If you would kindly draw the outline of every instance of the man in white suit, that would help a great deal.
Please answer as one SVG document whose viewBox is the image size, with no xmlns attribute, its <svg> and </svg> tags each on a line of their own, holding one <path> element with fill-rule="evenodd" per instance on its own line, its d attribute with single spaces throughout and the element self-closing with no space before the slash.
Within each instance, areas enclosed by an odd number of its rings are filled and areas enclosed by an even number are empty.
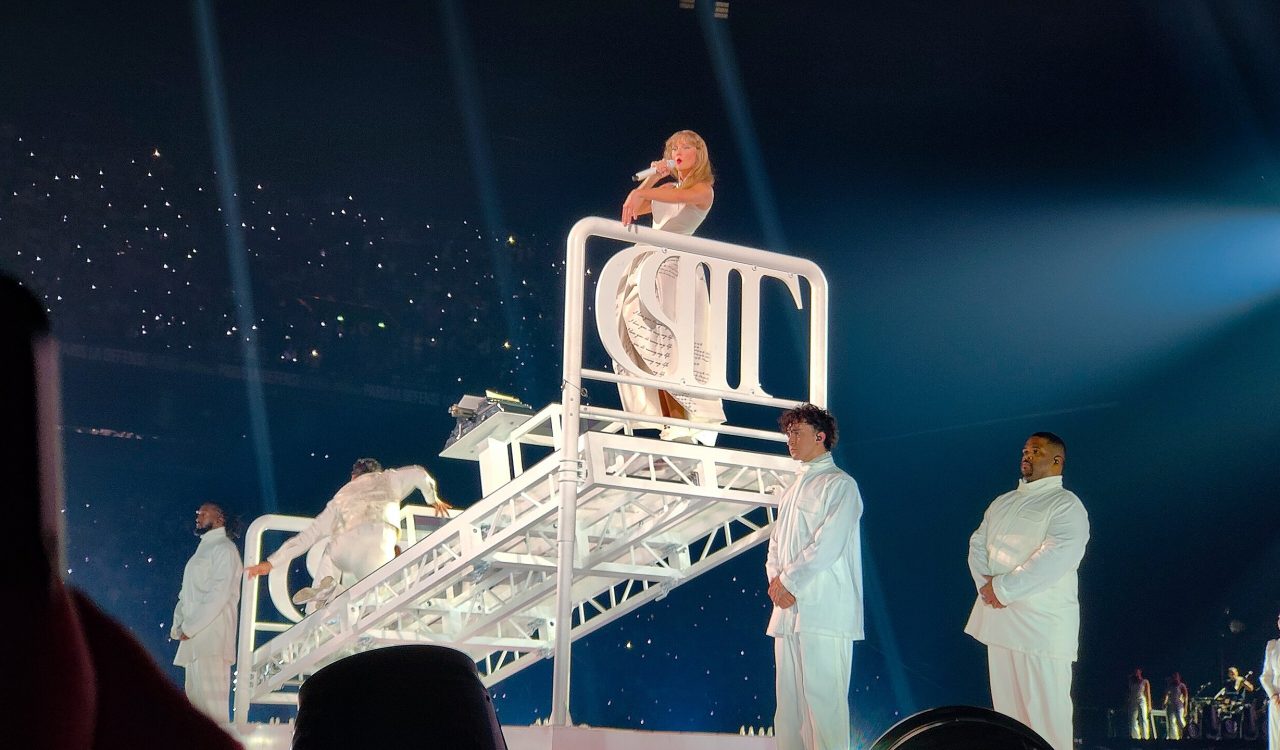
<svg viewBox="0 0 1280 750">
<path fill-rule="evenodd" d="M 1066 449 L 1062 439 L 1050 432 L 1037 432 L 1026 441 L 1022 453 L 1019 487 L 994 499 L 970 540 L 968 564 L 978 593 L 965 632 L 987 645 L 993 708 L 1036 730 L 1055 750 L 1073 750 L 1072 664 L 1077 656 L 1080 617 L 1077 572 L 1089 538 L 1089 518 L 1079 498 L 1061 485 Z"/>
<path fill-rule="evenodd" d="M 801 462 L 798 476 L 779 499 L 778 514 L 769 543 L 766 567 L 769 595 L 774 605 L 767 633 L 774 638 L 777 704 L 775 730 L 778 750 L 848 750 L 850 732 L 848 697 L 852 660 L 852 642 L 864 638 L 860 525 L 862 502 L 856 481 L 835 465 L 830 451 L 837 439 L 835 420 L 830 413 L 809 403 L 785 412 L 779 420 L 791 457 Z"/>
<path fill-rule="evenodd" d="M 1264 691 L 1268 697 L 1268 750 L 1280 750 L 1280 639 L 1272 639 L 1266 645 L 1263 670 L 1260 679 Z M 1280 615 L 1277 619 L 1277 627 L 1280 628 Z"/>
<path fill-rule="evenodd" d="M 236 628 L 242 569 L 240 553 L 225 531 L 225 513 L 215 503 L 205 503 L 197 510 L 195 533 L 201 538 L 197 549 L 184 568 L 182 584 L 171 630 L 171 637 L 179 642 L 174 664 L 185 668 L 185 692 L 193 705 L 220 723 L 227 723 L 230 686 L 230 669 L 234 661 Z"/>
<path fill-rule="evenodd" d="M 355 583 L 395 557 L 399 531 L 400 503 L 417 489 L 442 517 L 451 506 L 438 497 L 434 478 L 420 465 L 384 469 L 376 459 L 362 457 L 353 464 L 350 481 L 337 492 L 324 509 L 306 528 L 286 541 L 265 560 L 246 569 L 250 578 L 269 573 L 275 567 L 288 564 L 291 560 L 306 552 L 321 539 L 329 537 L 328 553 L 341 578 L 326 590 L 309 592 L 323 599 Z"/>
</svg>

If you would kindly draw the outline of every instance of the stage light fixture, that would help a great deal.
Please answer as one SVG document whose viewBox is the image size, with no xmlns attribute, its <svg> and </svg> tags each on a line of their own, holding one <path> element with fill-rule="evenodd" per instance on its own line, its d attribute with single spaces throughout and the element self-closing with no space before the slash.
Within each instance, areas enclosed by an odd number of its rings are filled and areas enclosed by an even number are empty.
<svg viewBox="0 0 1280 750">
<path fill-rule="evenodd" d="M 729 14 L 729 4 L 728 0 L 715 0 L 713 7 L 713 17 L 717 19 L 727 19 Z M 678 0 L 678 8 L 685 10 L 691 10 L 695 8 L 696 0 Z"/>
<path fill-rule="evenodd" d="M 948 706 L 923 711 L 901 721 L 891 728 L 872 744 L 871 750 L 1052 750 L 1049 744 L 1034 731 L 1012 718 L 988 709 L 968 706 Z"/>
<path fill-rule="evenodd" d="M 506 750 L 506 744 L 489 695 L 477 673 L 476 666 L 469 656 L 453 649 L 432 645 L 404 645 L 373 649 L 343 658 L 317 671 L 303 683 L 298 694 L 299 705 L 292 746 L 296 750 L 346 750 L 367 747 L 427 746 L 444 750 Z"/>
</svg>

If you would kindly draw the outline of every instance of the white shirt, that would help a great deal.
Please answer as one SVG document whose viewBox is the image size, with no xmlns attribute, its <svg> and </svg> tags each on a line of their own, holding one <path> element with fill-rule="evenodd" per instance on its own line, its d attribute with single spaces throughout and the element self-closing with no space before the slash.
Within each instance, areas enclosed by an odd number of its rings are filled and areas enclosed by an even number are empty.
<svg viewBox="0 0 1280 750">
<path fill-rule="evenodd" d="M 184 666 L 198 658 L 215 656 L 233 662 L 238 605 L 241 589 L 242 565 L 237 547 L 226 535 L 224 527 L 209 529 L 201 538 L 196 551 L 186 564 L 170 636 L 176 640 L 185 634 L 189 639 L 180 642 L 174 664 Z"/>
<path fill-rule="evenodd" d="M 1260 679 L 1261 687 L 1269 698 L 1280 693 L 1280 639 L 1274 639 L 1267 642 L 1265 650 L 1264 664 Z"/>
<path fill-rule="evenodd" d="M 309 526 L 287 541 L 275 552 L 266 558 L 274 568 L 283 565 L 308 550 L 324 536 L 337 536 L 367 523 L 387 523 L 398 531 L 400 524 L 400 503 L 417 488 L 430 505 L 437 501 L 436 482 L 423 467 L 415 465 L 363 474 L 353 479 L 341 488 Z"/>
<path fill-rule="evenodd" d="M 856 481 L 836 466 L 830 452 L 802 465 L 796 480 L 783 492 L 769 544 L 766 565 L 767 581 L 779 576 L 782 583 L 796 598 L 796 604 L 787 609 L 775 607 L 766 632 L 776 637 L 802 632 L 860 640 L 864 638 L 860 521 L 863 505 Z"/>
<path fill-rule="evenodd" d="M 964 631 L 980 642 L 1034 655 L 1074 661 L 1077 657 L 1079 633 L 1078 570 L 1089 538 L 1089 522 L 1085 508 L 1076 495 L 1062 487 L 1062 476 L 1049 476 L 1028 484 L 1020 480 L 1017 489 L 997 497 L 984 514 L 983 520 L 970 539 L 968 563 L 976 588 L 981 588 L 990 574 L 995 594 L 1006 607 L 998 610 L 977 598 Z"/>
</svg>

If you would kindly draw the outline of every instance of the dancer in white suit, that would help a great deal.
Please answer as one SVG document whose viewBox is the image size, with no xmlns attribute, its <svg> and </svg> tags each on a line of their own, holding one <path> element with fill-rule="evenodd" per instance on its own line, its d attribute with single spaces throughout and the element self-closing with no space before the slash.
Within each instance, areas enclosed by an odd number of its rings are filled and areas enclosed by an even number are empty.
<svg viewBox="0 0 1280 750">
<path fill-rule="evenodd" d="M 356 461 L 352 469 L 351 480 L 339 490 L 309 526 L 287 541 L 264 561 L 245 569 L 251 578 L 264 574 L 306 552 L 323 537 L 330 537 L 328 554 L 341 574 L 341 587 L 348 587 L 394 558 L 399 529 L 400 503 L 417 488 L 438 514 L 444 515 L 451 506 L 437 496 L 435 479 L 422 467 L 417 465 L 385 470 L 376 459 L 367 458 Z"/>
<path fill-rule="evenodd" d="M 795 480 L 781 496 L 766 562 L 768 593 L 774 605 L 766 633 L 774 638 L 777 704 L 775 728 L 778 750 L 848 750 L 850 730 L 848 696 L 852 662 L 852 642 L 864 638 L 860 522 L 863 508 L 857 482 L 834 464 L 830 451 L 836 441 L 836 422 L 830 413 L 809 403 L 783 413 L 779 424 L 787 436 L 789 455 L 803 463 Z"/>
<path fill-rule="evenodd" d="M 1280 750 L 1280 639 L 1272 639 L 1266 644 L 1263 669 L 1260 679 L 1262 688 L 1268 697 L 1268 750 Z M 1280 628 L 1280 615 L 1277 619 L 1277 627 Z"/>
<path fill-rule="evenodd" d="M 629 193 L 622 207 L 621 223 L 628 226 L 643 214 L 653 214 L 653 228 L 691 236 L 708 214 L 714 200 L 714 178 L 706 142 L 694 131 L 684 130 L 673 134 L 665 144 L 663 159 L 651 163 L 655 172 Z M 674 371 L 675 341 L 671 330 L 655 318 L 642 302 L 640 279 L 642 272 L 657 262 L 655 292 L 663 314 L 671 321 L 677 317 L 678 260 L 657 247 L 635 259 L 618 293 L 620 337 L 631 363 L 615 363 L 615 371 L 629 375 L 628 368 L 641 369 L 650 374 L 662 376 Z M 720 399 L 705 399 L 659 389 L 619 384 L 623 408 L 629 412 L 684 419 L 718 425 L 726 420 Z M 710 341 L 710 302 L 704 270 L 699 265 L 695 284 L 693 368 L 697 383 L 707 384 L 710 372 L 723 371 L 725 353 L 714 349 Z M 661 432 L 662 439 L 715 444 L 716 432 L 666 425 Z M 660 427 L 641 423 L 637 427 Z"/>
<path fill-rule="evenodd" d="M 170 635 L 179 642 L 174 664 L 185 668 L 185 692 L 193 705 L 220 723 L 227 723 L 230 686 L 230 670 L 235 658 L 235 640 L 242 567 L 238 550 L 226 533 L 224 511 L 214 503 L 204 503 L 196 512 L 196 534 L 201 537 L 197 550 L 186 564 Z"/>
<path fill-rule="evenodd" d="M 1034 729 L 1056 750 L 1073 750 L 1071 668 L 1077 656 L 1080 617 L 1077 572 L 1089 538 L 1089 520 L 1080 498 L 1061 485 L 1066 449 L 1063 440 L 1050 432 L 1037 432 L 1028 439 L 1022 451 L 1021 479 L 1017 488 L 994 499 L 970 541 L 968 563 L 978 595 L 964 631 L 988 646 L 990 682 L 994 708 Z"/>
</svg>

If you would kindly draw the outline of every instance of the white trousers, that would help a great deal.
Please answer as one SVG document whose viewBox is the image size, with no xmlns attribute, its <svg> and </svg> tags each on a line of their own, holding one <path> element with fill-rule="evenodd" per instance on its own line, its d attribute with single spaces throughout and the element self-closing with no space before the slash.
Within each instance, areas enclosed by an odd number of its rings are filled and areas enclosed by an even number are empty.
<svg viewBox="0 0 1280 750">
<path fill-rule="evenodd" d="M 1166 739 L 1177 740 L 1182 739 L 1183 734 L 1187 721 L 1185 708 L 1179 708 L 1171 705 L 1166 708 L 1167 714 L 1167 722 Z"/>
<path fill-rule="evenodd" d="M 1280 709 L 1278 709 L 1273 699 L 1268 699 L 1268 746 L 1269 750 L 1280 750 Z"/>
<path fill-rule="evenodd" d="M 184 688 L 189 701 L 199 710 L 221 724 L 225 724 L 229 722 L 230 672 L 231 662 L 216 656 L 195 658 L 185 668 L 185 677 Z"/>
<path fill-rule="evenodd" d="M 1152 739 L 1152 722 L 1149 709 L 1144 698 L 1138 705 L 1130 707 L 1128 713 L 1129 737 L 1133 739 Z"/>
<path fill-rule="evenodd" d="M 332 538 L 329 547 L 329 554 L 335 566 L 342 571 L 341 584 L 345 588 L 365 577 L 394 558 L 394 549 L 397 539 L 397 531 L 388 524 L 380 522 L 363 523 Z"/>
<path fill-rule="evenodd" d="M 1071 696 L 1071 661 L 1040 657 L 996 646 L 988 646 L 989 672 L 994 709 L 1021 722 L 1038 733 L 1056 750 L 1073 750 L 1073 706 Z"/>
<path fill-rule="evenodd" d="M 850 743 L 850 727 L 848 698 L 852 660 L 852 643 L 851 639 L 802 633 L 783 637 L 774 637 L 777 708 L 774 721 L 777 750 L 848 750 Z"/>
</svg>

